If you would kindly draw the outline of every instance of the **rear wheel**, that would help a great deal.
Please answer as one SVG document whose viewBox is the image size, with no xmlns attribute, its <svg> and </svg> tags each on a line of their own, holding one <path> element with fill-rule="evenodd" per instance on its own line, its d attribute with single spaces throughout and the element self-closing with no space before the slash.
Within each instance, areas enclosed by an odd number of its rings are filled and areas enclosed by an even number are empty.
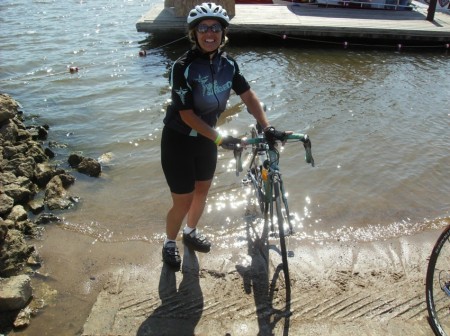
<svg viewBox="0 0 450 336">
<path fill-rule="evenodd" d="M 429 321 L 432 328 L 436 335 L 441 335 L 443 336 L 450 335 L 450 240 L 450 226 L 448 226 L 440 236 L 434 246 L 429 260 L 426 278 L 426 300 L 429 317 Z"/>
<path fill-rule="evenodd" d="M 264 215 L 265 209 L 265 196 L 263 191 L 263 187 L 264 185 L 262 180 L 261 171 L 260 167 L 259 167 L 255 164 L 254 163 L 250 170 L 248 178 L 249 178 L 252 184 L 257 202 L 262 214 L 263 213 Z"/>
<path fill-rule="evenodd" d="M 263 188 L 263 183 L 261 173 L 262 168 L 259 164 L 258 160 L 256 160 L 256 155 L 254 154 L 253 160 L 248 175 L 248 177 L 252 184 L 259 207 L 260 207 L 261 213 L 265 214 L 265 202 Z M 258 137 L 258 132 L 256 128 L 252 128 L 251 133 L 252 138 Z M 253 145 L 253 152 L 255 152 L 256 147 L 257 146 Z"/>
</svg>

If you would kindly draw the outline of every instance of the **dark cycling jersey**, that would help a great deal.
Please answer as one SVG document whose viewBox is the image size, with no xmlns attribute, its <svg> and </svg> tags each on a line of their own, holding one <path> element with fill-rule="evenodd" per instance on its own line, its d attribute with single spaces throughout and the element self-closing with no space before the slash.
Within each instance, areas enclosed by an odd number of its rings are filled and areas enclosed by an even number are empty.
<svg viewBox="0 0 450 336">
<path fill-rule="evenodd" d="M 183 122 L 178 111 L 190 109 L 210 126 L 214 127 L 220 115 L 225 109 L 231 90 L 240 95 L 250 89 L 250 86 L 244 77 L 240 72 L 237 64 L 234 59 L 222 51 L 218 52 L 212 59 L 207 55 L 203 54 L 197 49 L 192 49 L 187 52 L 174 63 L 171 72 L 170 82 L 172 89 L 172 101 L 167 109 L 164 124 L 168 127 L 181 133 L 195 136 L 196 132 Z"/>
</svg>

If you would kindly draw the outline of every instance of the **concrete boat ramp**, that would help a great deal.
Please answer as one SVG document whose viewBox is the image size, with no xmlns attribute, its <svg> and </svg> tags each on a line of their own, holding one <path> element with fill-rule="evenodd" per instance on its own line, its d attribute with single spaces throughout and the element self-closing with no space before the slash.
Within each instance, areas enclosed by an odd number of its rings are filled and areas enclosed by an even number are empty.
<svg viewBox="0 0 450 336">
<path fill-rule="evenodd" d="M 265 34 L 287 39 L 292 38 L 317 39 L 342 39 L 342 41 L 349 41 L 357 39 L 372 40 L 389 40 L 401 43 L 408 41 L 414 41 L 426 44 L 442 44 L 445 48 L 450 41 L 450 11 L 444 12 L 436 12 L 432 22 L 427 20 L 428 6 L 414 1 L 412 10 L 388 10 L 320 7 L 312 4 L 266 5 L 235 5 L 235 15 L 231 17 L 229 34 L 243 35 L 248 34 Z M 165 7 L 163 3 L 155 5 L 137 21 L 136 26 L 138 32 L 146 32 L 158 37 L 182 35 L 186 33 L 186 17 L 176 17 L 174 7 Z"/>
<path fill-rule="evenodd" d="M 196 253 L 182 247 L 183 261 L 181 272 L 177 272 L 162 264 L 159 242 L 148 256 L 148 264 L 139 266 L 131 264 L 111 272 L 100 293 L 83 328 L 82 336 L 104 335 L 165 336 L 249 336 L 261 335 L 344 336 L 384 335 L 397 336 L 411 335 L 418 336 L 433 336 L 427 320 L 424 280 L 429 254 L 440 230 L 432 230 L 412 236 L 394 238 L 387 241 L 366 242 L 362 243 L 331 241 L 322 245 L 307 241 L 290 245 L 289 271 L 291 282 L 289 300 L 282 272 L 277 273 L 281 259 L 275 247 L 276 239 L 265 245 L 259 239 L 249 240 L 245 247 L 230 249 L 228 243 L 236 239 L 234 235 L 223 237 L 217 242 L 223 243 L 224 248 L 217 246 L 208 254 Z"/>
</svg>

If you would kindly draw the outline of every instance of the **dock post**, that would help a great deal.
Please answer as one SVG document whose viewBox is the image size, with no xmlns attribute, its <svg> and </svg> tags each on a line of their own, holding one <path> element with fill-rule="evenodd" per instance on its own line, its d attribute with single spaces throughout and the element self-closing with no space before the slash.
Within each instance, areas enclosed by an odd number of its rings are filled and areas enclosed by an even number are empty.
<svg viewBox="0 0 450 336">
<path fill-rule="evenodd" d="M 437 0 L 430 0 L 430 1 L 428 9 L 427 20 L 431 22 L 434 20 L 435 11 L 436 11 Z"/>
</svg>

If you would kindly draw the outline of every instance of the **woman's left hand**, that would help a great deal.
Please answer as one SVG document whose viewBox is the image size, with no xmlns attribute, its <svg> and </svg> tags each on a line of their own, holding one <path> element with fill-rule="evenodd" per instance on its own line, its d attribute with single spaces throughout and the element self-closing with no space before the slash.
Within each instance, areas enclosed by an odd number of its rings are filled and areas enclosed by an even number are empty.
<svg viewBox="0 0 450 336">
<path fill-rule="evenodd" d="M 241 139 L 232 137 L 233 136 L 226 136 L 228 137 L 224 137 L 221 142 L 220 145 L 222 148 L 230 150 L 234 150 L 237 146 L 235 145 L 241 145 Z"/>
</svg>

